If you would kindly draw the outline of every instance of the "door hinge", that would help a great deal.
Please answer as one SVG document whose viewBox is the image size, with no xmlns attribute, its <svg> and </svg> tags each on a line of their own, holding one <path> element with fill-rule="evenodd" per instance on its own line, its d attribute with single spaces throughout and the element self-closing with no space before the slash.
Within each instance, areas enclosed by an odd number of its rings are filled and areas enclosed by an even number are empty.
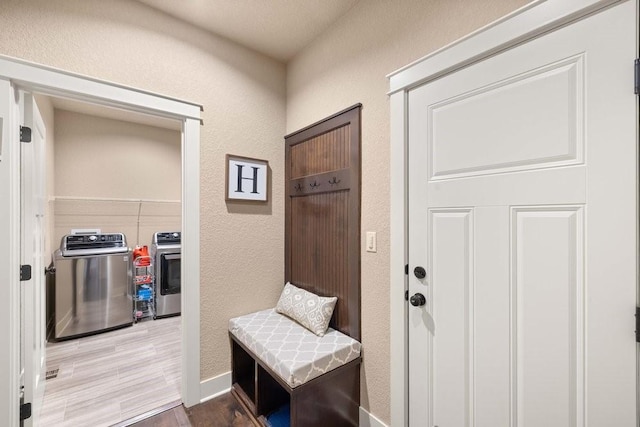
<svg viewBox="0 0 640 427">
<path fill-rule="evenodd" d="M 26 281 L 31 280 L 32 274 L 32 269 L 31 265 L 21 265 L 20 268 L 20 281 Z"/>
<path fill-rule="evenodd" d="M 407 264 L 405 264 L 405 275 L 408 275 L 409 273 L 409 265 Z"/>
<path fill-rule="evenodd" d="M 20 142 L 27 142 L 27 143 L 32 141 L 32 132 L 31 128 L 23 126 L 20 126 Z"/>
<path fill-rule="evenodd" d="M 635 80 L 634 87 L 634 92 L 636 95 L 640 94 L 640 58 L 635 59 L 634 76 L 634 82 Z"/>
<path fill-rule="evenodd" d="M 636 342 L 640 342 L 640 307 L 636 307 Z"/>
<path fill-rule="evenodd" d="M 27 419 L 31 417 L 32 415 L 32 408 L 31 403 L 25 403 L 20 405 L 20 420 L 22 421 Z"/>
</svg>

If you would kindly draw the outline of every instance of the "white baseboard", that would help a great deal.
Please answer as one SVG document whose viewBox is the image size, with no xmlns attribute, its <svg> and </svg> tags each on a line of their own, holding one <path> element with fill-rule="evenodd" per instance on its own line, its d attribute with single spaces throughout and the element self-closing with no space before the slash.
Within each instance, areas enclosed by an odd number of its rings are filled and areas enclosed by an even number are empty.
<svg viewBox="0 0 640 427">
<path fill-rule="evenodd" d="M 376 417 L 368 412 L 364 408 L 360 407 L 359 416 L 359 427 L 389 427 Z"/>
<path fill-rule="evenodd" d="M 201 394 L 200 403 L 204 402 L 214 398 L 229 391 L 231 387 L 231 372 L 228 372 L 206 380 L 201 381 L 200 386 L 200 396 Z"/>
<path fill-rule="evenodd" d="M 200 390 L 201 394 L 200 403 L 205 402 L 225 393 L 229 391 L 231 387 L 231 371 L 200 382 Z M 389 427 L 373 415 L 368 412 L 364 408 L 360 407 L 359 412 L 359 427 Z"/>
</svg>

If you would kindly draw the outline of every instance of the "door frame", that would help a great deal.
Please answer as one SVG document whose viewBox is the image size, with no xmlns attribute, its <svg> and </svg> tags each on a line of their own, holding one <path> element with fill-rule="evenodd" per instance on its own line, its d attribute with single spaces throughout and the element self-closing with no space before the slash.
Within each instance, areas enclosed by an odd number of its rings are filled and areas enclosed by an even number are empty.
<svg viewBox="0 0 640 427">
<path fill-rule="evenodd" d="M 73 73 L 7 56 L 0 55 L 0 84 L 34 93 L 61 97 L 177 120 L 182 123 L 182 255 L 182 277 L 185 284 L 182 289 L 182 368 L 181 394 L 182 402 L 188 407 L 200 403 L 200 215 L 200 145 L 201 105 L 130 87 Z M 0 298 L 0 313 L 5 313 L 8 321 L 0 333 L 0 342 L 8 346 L 8 363 L 0 364 L 0 378 L 5 378 L 9 389 L 0 393 L 3 397 L 0 412 L 10 425 L 19 425 L 19 358 L 20 310 L 18 264 L 15 254 L 19 254 L 20 243 L 19 192 L 19 153 L 17 149 L 19 142 L 18 118 L 15 111 L 8 111 L 3 115 L 9 119 L 0 130 L 0 163 L 0 175 L 5 178 L 0 182 L 0 194 L 7 197 L 3 202 L 8 201 L 0 215 L 9 218 L 0 229 L 9 238 L 0 240 L 0 263 L 5 268 L 0 268 L 0 283 L 7 288 L 6 298 Z M 6 100 L 1 100 L 0 109 L 7 105 Z"/>
<path fill-rule="evenodd" d="M 514 47 L 536 37 L 619 3 L 634 1 L 638 6 L 639 0 L 537 0 L 451 44 L 440 49 L 388 75 L 389 82 L 390 116 L 390 347 L 402 351 L 392 351 L 390 363 L 390 393 L 391 425 L 408 425 L 409 406 L 408 369 L 408 306 L 404 293 L 408 288 L 408 275 L 404 272 L 408 259 L 408 136 L 407 126 L 408 108 L 407 100 L 410 90 L 467 66 Z M 415 266 L 409 265 L 409 271 Z M 634 64 L 629 64 L 630 71 Z"/>
</svg>

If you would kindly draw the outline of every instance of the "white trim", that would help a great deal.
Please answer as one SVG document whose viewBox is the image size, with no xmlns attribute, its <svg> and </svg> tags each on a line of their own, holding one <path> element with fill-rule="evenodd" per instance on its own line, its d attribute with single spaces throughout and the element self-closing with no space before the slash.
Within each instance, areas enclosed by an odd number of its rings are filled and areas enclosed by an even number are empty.
<svg viewBox="0 0 640 427">
<path fill-rule="evenodd" d="M 17 58 L 0 55 L 0 78 L 8 79 L 18 85 L 38 93 L 69 98 L 101 105 L 110 106 L 159 116 L 179 119 L 188 118 L 194 118 L 200 120 L 201 105 L 130 87 L 70 72 L 41 64 L 34 63 Z"/>
<path fill-rule="evenodd" d="M 406 119 L 408 111 L 407 98 L 409 90 L 437 78 L 531 39 L 593 13 L 598 10 L 626 0 L 540 0 L 518 10 L 507 16 L 389 75 L 390 93 L 390 152 L 390 198 L 391 202 L 390 219 L 390 281 L 391 297 L 390 302 L 391 318 L 390 322 L 391 360 L 391 385 L 390 389 L 391 425 L 408 425 L 408 346 L 406 323 L 407 301 L 398 299 L 398 292 L 405 289 L 406 276 L 398 270 L 403 267 L 408 257 L 407 233 L 408 215 L 406 202 L 408 171 L 406 163 L 407 138 L 406 129 Z"/>
<path fill-rule="evenodd" d="M 202 381 L 200 386 L 201 392 L 200 403 L 208 401 L 230 391 L 231 387 L 232 376 L 231 371 L 222 374 Z"/>
<path fill-rule="evenodd" d="M 14 426 L 19 425 L 20 349 L 20 285 L 19 276 L 20 254 L 20 175 L 19 113 L 14 96 L 14 90 L 8 82 L 0 80 L 0 114 L 4 119 L 4 124 L 1 130 L 3 145 L 0 163 L 0 232 L 3 238 L 0 244 L 0 283 L 3 288 L 3 297 L 0 301 L 0 322 L 3 326 L 0 332 L 0 359 L 2 363 L 0 367 L 0 419 L 5 420 L 6 425 Z"/>
<path fill-rule="evenodd" d="M 359 427 L 389 427 L 376 417 L 370 413 L 361 406 L 359 409 Z M 396 424 L 391 424 L 394 425 Z"/>
<path fill-rule="evenodd" d="M 7 85 L 7 80 L 26 91 L 58 96 L 179 120 L 183 123 L 182 164 L 183 175 L 182 212 L 183 229 L 182 294 L 182 401 L 188 408 L 200 402 L 200 244 L 199 231 L 200 217 L 199 194 L 200 112 L 202 108 L 198 105 L 135 89 L 0 55 L 0 85 Z M 6 147 L 16 145 L 18 138 L 18 126 L 8 126 L 13 130 L 10 134 L 5 123 L 3 134 L 3 158 L 0 167 L 0 180 L 0 195 L 10 202 L 0 207 L 0 227 L 7 238 L 0 241 L 0 265 L 7 268 L 0 268 L 0 282 L 8 288 L 5 306 L 0 307 L 5 332 L 3 342 L 9 350 L 0 367 L 0 382 L 8 389 L 2 389 L 1 397 L 6 397 L 0 405 L 0 418 L 8 421 L 10 425 L 17 425 L 19 358 L 20 311 L 18 267 L 19 261 L 15 255 L 19 253 L 19 197 L 18 178 L 10 179 L 19 169 L 19 156 Z M 3 117 L 12 117 L 16 113 L 2 112 Z M 0 100 L 0 108 L 8 104 L 8 100 Z"/>
<path fill-rule="evenodd" d="M 182 399 L 187 408 L 200 402 L 200 258 L 200 121 L 195 119 L 186 119 L 183 124 L 182 163 L 182 229 L 181 288 L 182 344 Z"/>
<path fill-rule="evenodd" d="M 537 0 L 486 26 L 388 75 L 390 83 L 389 94 L 411 88 L 493 55 L 546 32 L 550 31 L 597 10 L 624 0 Z"/>
<path fill-rule="evenodd" d="M 407 208 L 407 177 L 405 172 L 407 168 L 406 139 L 406 123 L 403 115 L 406 108 L 406 93 L 398 92 L 390 96 L 391 126 L 390 168 L 392 172 L 390 176 L 390 194 L 391 198 L 390 215 L 390 278 L 391 282 L 390 291 L 390 343 L 391 347 L 390 368 L 391 425 L 404 426 L 408 425 L 408 353 L 396 349 L 405 349 L 408 341 L 407 312 L 407 305 L 404 296 L 405 292 L 408 288 L 404 268 L 408 258 L 406 251 L 408 246 L 405 219 L 408 215 Z"/>
</svg>

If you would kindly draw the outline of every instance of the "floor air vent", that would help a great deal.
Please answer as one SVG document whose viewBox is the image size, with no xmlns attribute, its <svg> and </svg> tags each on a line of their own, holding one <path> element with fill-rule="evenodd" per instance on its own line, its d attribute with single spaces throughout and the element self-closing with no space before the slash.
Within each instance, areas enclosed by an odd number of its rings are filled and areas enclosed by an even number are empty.
<svg viewBox="0 0 640 427">
<path fill-rule="evenodd" d="M 48 380 L 56 378 L 58 375 L 59 369 L 52 369 L 54 370 L 47 371 L 46 374 L 45 380 Z"/>
</svg>

